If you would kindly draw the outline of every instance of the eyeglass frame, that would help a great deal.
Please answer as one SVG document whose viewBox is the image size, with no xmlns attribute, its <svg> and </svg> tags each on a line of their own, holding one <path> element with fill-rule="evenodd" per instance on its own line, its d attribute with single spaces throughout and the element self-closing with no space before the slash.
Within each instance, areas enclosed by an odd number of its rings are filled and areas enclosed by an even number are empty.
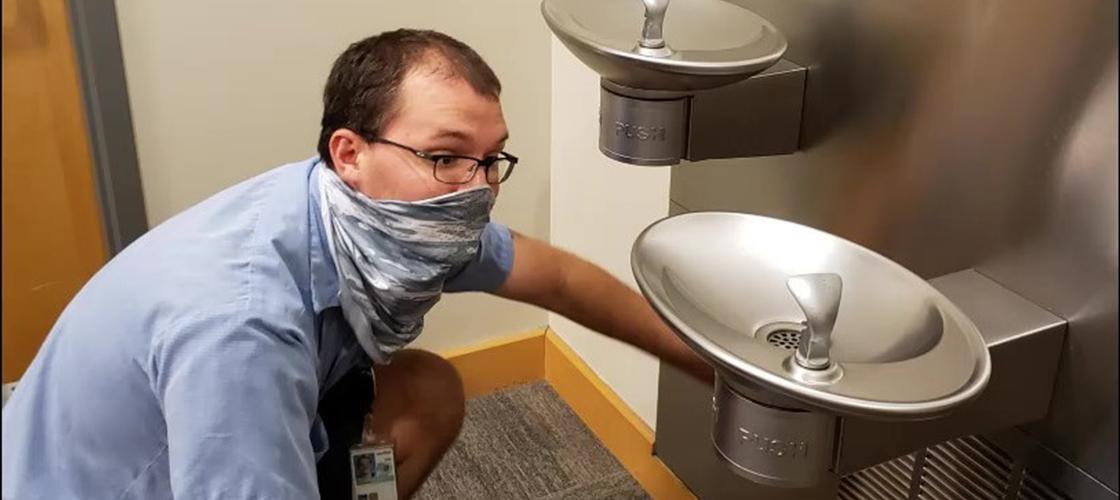
<svg viewBox="0 0 1120 500">
<path fill-rule="evenodd" d="M 501 184 L 508 180 L 519 160 L 516 156 L 504 151 L 495 156 L 482 159 L 464 155 L 448 154 L 437 154 L 423 151 L 377 136 L 362 137 L 369 142 L 391 145 L 408 151 L 417 157 L 432 163 L 432 176 L 439 182 L 451 185 L 461 185 L 470 183 L 474 178 L 480 166 L 488 171 L 490 167 L 499 160 L 505 160 L 510 162 L 509 169 L 502 178 L 498 180 L 497 184 Z M 446 158 L 472 160 L 475 164 L 466 180 L 459 182 L 450 182 L 440 179 L 436 173 L 439 161 Z"/>
</svg>

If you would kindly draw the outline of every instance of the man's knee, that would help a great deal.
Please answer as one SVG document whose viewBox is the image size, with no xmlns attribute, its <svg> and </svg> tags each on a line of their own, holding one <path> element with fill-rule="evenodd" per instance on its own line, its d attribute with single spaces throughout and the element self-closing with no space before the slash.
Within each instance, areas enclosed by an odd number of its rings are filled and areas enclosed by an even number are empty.
<svg viewBox="0 0 1120 500">
<path fill-rule="evenodd" d="M 407 388 L 408 398 L 413 411 L 422 415 L 430 424 L 446 431 L 453 437 L 458 434 L 465 412 L 465 399 L 462 381 L 458 371 L 448 361 L 436 354 L 424 350 L 406 349 L 395 354 L 391 363 L 393 374 Z"/>
</svg>

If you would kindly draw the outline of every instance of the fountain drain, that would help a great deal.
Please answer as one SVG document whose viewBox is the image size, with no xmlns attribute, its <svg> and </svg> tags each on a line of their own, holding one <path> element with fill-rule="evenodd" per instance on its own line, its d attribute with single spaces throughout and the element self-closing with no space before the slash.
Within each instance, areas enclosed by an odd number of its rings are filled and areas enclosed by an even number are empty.
<svg viewBox="0 0 1120 500">
<path fill-rule="evenodd" d="M 798 322 L 780 321 L 765 325 L 758 329 L 755 334 L 755 338 L 765 341 L 771 345 L 786 350 L 796 350 L 799 344 L 801 336 L 805 326 Z"/>
</svg>

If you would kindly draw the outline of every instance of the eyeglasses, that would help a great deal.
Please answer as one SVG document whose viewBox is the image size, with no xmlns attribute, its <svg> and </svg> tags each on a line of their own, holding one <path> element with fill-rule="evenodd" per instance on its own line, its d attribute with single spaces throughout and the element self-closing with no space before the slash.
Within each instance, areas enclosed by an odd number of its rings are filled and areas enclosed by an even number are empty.
<svg viewBox="0 0 1120 500">
<path fill-rule="evenodd" d="M 501 152 L 496 156 L 480 159 L 468 156 L 444 154 L 435 154 L 422 151 L 379 137 L 370 137 L 367 141 L 391 145 L 408 151 L 420 158 L 432 163 L 434 177 L 437 181 L 448 184 L 465 184 L 471 182 L 480 166 L 485 170 L 486 181 L 491 184 L 497 184 L 507 181 L 519 159 L 509 153 Z"/>
</svg>

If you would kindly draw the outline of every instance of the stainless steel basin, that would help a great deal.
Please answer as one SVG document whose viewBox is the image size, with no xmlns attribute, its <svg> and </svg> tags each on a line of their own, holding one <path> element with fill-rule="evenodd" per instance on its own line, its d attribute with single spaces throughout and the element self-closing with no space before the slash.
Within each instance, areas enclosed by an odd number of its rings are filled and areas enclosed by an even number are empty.
<svg viewBox="0 0 1120 500">
<path fill-rule="evenodd" d="M 550 29 L 572 53 L 608 81 L 627 87 L 649 91 L 698 91 L 733 83 L 763 71 L 778 61 L 787 48 L 786 39 L 772 24 L 747 10 L 721 0 L 620 0 L 542 0 L 541 11 Z M 656 31 L 663 46 L 656 48 L 642 46 L 651 23 L 648 7 L 659 3 L 660 12 Z"/>
<path fill-rule="evenodd" d="M 666 218 L 650 226 L 635 240 L 631 263 L 640 289 L 681 338 L 716 367 L 721 380 L 747 395 L 767 394 L 794 399 L 809 408 L 831 413 L 889 419 L 920 419 L 938 417 L 979 395 L 990 377 L 990 362 L 987 348 L 975 325 L 952 303 L 920 277 L 875 252 L 825 232 L 789 222 L 748 214 L 701 212 Z M 805 333 L 806 307 L 791 291 L 791 277 L 836 275 L 834 286 L 843 285 L 831 330 L 828 370 L 807 370 L 794 361 L 795 350 Z"/>
</svg>

